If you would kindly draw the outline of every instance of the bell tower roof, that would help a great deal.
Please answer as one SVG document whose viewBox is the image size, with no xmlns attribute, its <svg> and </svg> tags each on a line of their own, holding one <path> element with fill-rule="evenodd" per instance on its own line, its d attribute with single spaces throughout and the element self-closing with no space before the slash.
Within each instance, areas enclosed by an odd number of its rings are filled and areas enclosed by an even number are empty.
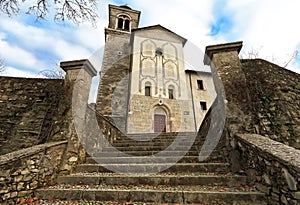
<svg viewBox="0 0 300 205">
<path fill-rule="evenodd" d="M 127 4 L 119 6 L 122 8 L 123 8 L 127 9 L 132 10 Z"/>
</svg>

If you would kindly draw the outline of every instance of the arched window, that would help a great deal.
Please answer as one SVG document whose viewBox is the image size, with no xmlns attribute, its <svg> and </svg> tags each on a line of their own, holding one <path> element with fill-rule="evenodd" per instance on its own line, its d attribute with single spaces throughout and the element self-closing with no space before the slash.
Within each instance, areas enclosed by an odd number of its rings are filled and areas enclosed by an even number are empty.
<svg viewBox="0 0 300 205">
<path fill-rule="evenodd" d="M 168 88 L 168 98 L 170 99 L 174 99 L 175 97 L 175 87 L 172 85 L 171 84 Z"/>
<path fill-rule="evenodd" d="M 125 21 L 121 18 L 119 18 L 118 21 L 118 27 L 116 28 L 120 29 L 123 29 L 123 21 Z"/>
<path fill-rule="evenodd" d="M 129 32 L 130 28 L 130 20 L 128 19 L 126 19 L 124 23 L 124 30 L 128 30 Z"/>
<path fill-rule="evenodd" d="M 123 30 L 130 31 L 130 18 L 128 16 L 124 15 L 120 15 L 118 16 L 117 29 Z"/>
<path fill-rule="evenodd" d="M 151 96 L 151 83 L 147 82 L 146 84 L 145 82 L 145 96 Z"/>
</svg>

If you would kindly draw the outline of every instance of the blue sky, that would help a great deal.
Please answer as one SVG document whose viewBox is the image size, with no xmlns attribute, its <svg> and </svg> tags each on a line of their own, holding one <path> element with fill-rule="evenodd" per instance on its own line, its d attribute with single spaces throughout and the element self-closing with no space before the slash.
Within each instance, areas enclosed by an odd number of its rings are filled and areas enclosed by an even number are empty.
<svg viewBox="0 0 300 205">
<path fill-rule="evenodd" d="M 127 4 L 134 9 L 142 11 L 140 27 L 160 24 L 186 38 L 202 50 L 208 45 L 241 40 L 245 42 L 241 53 L 245 58 L 250 50 L 259 50 L 259 57 L 274 61 L 280 65 L 284 64 L 295 50 L 300 50 L 300 28 L 297 22 L 300 18 L 300 1 L 294 0 L 213 0 L 191 0 L 187 1 L 177 0 L 137 0 L 123 0 L 115 1 L 99 0 L 98 10 L 99 16 L 96 28 L 86 22 L 78 26 L 69 22 L 61 23 L 53 23 L 51 13 L 46 21 L 35 22 L 34 16 L 26 15 L 25 10 L 17 16 L 7 17 L 1 13 L 0 28 L 0 57 L 5 60 L 7 69 L 2 75 L 26 77 L 36 77 L 39 71 L 55 68 L 60 61 L 88 58 L 104 46 L 104 29 L 108 24 L 108 4 Z M 300 57 L 286 68 L 300 73 Z"/>
</svg>

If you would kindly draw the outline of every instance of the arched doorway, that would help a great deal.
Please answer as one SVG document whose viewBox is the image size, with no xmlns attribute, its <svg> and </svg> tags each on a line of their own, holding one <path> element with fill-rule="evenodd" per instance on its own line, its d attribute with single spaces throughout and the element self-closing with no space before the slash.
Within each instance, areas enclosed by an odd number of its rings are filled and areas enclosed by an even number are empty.
<svg viewBox="0 0 300 205">
<path fill-rule="evenodd" d="M 154 132 L 166 132 L 167 122 L 167 115 L 166 111 L 162 108 L 161 107 L 157 107 L 156 109 L 155 107 L 154 114 L 153 124 L 154 126 Z"/>
</svg>

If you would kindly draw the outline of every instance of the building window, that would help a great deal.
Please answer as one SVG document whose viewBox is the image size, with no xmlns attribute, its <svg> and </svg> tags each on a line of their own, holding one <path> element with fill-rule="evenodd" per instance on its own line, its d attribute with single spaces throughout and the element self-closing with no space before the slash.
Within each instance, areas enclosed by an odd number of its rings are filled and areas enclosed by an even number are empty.
<svg viewBox="0 0 300 205">
<path fill-rule="evenodd" d="M 129 19 L 126 19 L 124 23 L 124 30 L 125 30 L 129 31 L 130 29 L 130 23 Z"/>
<path fill-rule="evenodd" d="M 197 80 L 197 86 L 199 90 L 204 90 L 203 80 Z"/>
<path fill-rule="evenodd" d="M 151 96 L 151 87 L 149 86 L 145 86 L 145 96 Z"/>
<path fill-rule="evenodd" d="M 207 107 L 206 102 L 202 101 L 201 100 L 200 105 L 201 110 L 207 110 Z"/>
<path fill-rule="evenodd" d="M 120 29 L 123 29 L 123 20 L 124 19 L 120 18 L 118 20 L 118 27 L 116 28 Z"/>
<path fill-rule="evenodd" d="M 156 56 L 162 56 L 163 54 L 163 50 L 161 48 L 157 48 L 155 52 Z"/>
<path fill-rule="evenodd" d="M 130 31 L 130 21 L 129 17 L 124 15 L 120 15 L 118 18 L 117 27 L 117 29 L 126 30 L 126 31 Z"/>
<path fill-rule="evenodd" d="M 170 99 L 174 99 L 174 90 L 172 89 L 168 89 L 169 100 Z"/>
</svg>

